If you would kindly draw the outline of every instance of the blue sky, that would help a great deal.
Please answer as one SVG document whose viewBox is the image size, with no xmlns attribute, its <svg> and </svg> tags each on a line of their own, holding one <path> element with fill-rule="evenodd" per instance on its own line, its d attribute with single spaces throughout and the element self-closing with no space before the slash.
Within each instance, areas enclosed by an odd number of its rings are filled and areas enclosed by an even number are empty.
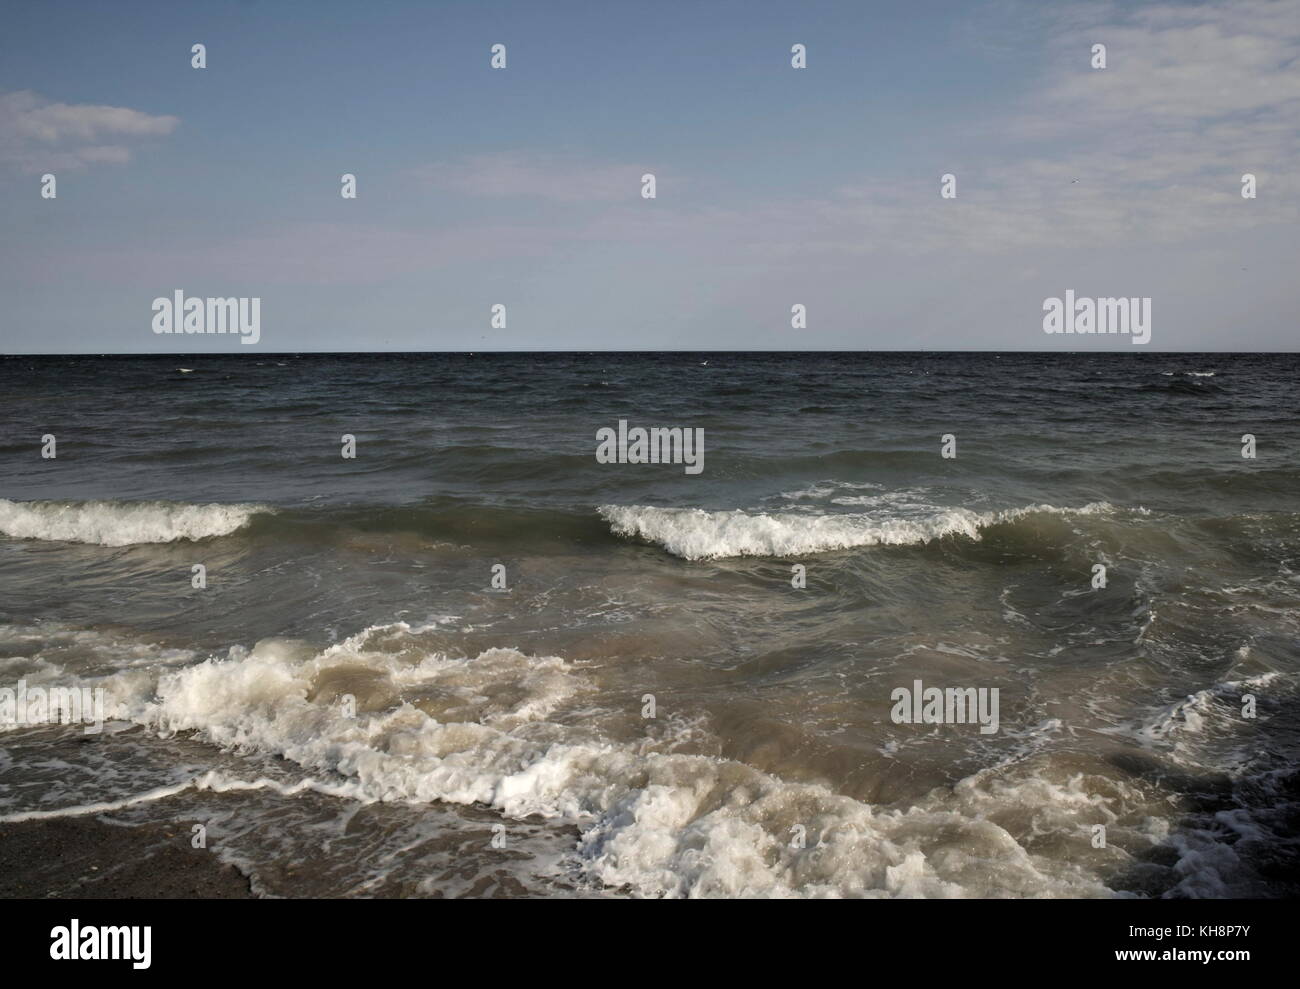
<svg viewBox="0 0 1300 989">
<path fill-rule="evenodd" d="M 1249 0 L 1226 4 L 725 2 L 319 3 L 62 3 L 10 2 L 0 43 L 0 348 L 7 352 L 588 349 L 1135 349 L 1126 337 L 1053 337 L 1042 333 L 1042 301 L 1054 295 L 1152 297 L 1152 350 L 1296 350 L 1300 4 Z M 261 297 L 262 341 L 253 349 L 230 337 L 155 336 L 150 302 L 179 288 L 190 295 Z M 342 173 L 357 175 L 358 199 L 339 197 Z M 957 175 L 957 199 L 939 198 L 941 174 Z M 508 68 L 489 68 L 492 44 L 507 44 Z M 807 45 L 808 69 L 790 68 L 791 44 Z M 808 328 L 790 328 L 791 304 L 808 306 Z M 1258 199 L 1240 197 L 1242 173 L 1257 175 Z M 657 199 L 640 198 L 642 173 L 657 175 Z M 507 305 L 507 328 L 488 327 L 492 304 Z M 40 176 L 57 177 L 58 199 L 40 198 Z M 1107 44 L 1107 68 L 1090 68 L 1090 47 Z M 208 68 L 190 68 L 193 43 L 206 44 Z"/>
</svg>

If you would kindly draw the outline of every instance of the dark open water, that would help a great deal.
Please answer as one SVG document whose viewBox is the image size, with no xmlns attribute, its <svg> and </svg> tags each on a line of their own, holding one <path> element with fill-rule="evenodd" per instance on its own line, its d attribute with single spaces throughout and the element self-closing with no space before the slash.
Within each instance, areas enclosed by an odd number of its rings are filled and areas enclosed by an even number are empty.
<svg viewBox="0 0 1300 989">
<path fill-rule="evenodd" d="M 1295 355 L 795 354 L 295 355 L 0 358 L 0 685 L 102 686 L 112 722 L 96 737 L 75 726 L 0 728 L 0 822 L 87 814 L 165 835 L 206 824 L 212 853 L 242 869 L 256 892 L 283 895 L 504 895 L 1261 896 L 1299 893 L 1300 478 Z M 632 425 L 704 428 L 704 472 L 694 477 L 675 464 L 597 464 L 595 432 L 622 419 Z M 1000 727 L 893 723 L 891 692 L 919 680 L 927 686 L 999 689 Z M 42 435 L 56 435 L 57 458 L 41 459 Z M 956 436 L 957 458 L 940 457 L 941 435 Z M 342 434 L 356 436 L 357 458 L 340 457 Z M 207 567 L 207 589 L 191 587 L 191 566 Z M 1257 437 L 1257 458 L 1241 457 L 1243 433 Z M 793 565 L 806 566 L 806 588 L 791 587 Z M 493 565 L 505 566 L 506 590 L 492 588 Z M 1091 586 L 1094 565 L 1108 568 L 1105 588 Z"/>
</svg>

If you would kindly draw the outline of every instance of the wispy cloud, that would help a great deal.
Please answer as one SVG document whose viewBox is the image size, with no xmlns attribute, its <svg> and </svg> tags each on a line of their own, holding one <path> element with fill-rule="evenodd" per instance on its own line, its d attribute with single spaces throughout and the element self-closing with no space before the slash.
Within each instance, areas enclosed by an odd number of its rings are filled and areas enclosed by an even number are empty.
<svg viewBox="0 0 1300 989">
<path fill-rule="evenodd" d="M 773 196 L 720 206 L 686 205 L 676 193 L 685 183 L 679 175 L 666 186 L 662 167 L 550 152 L 503 151 L 464 155 L 407 170 L 417 183 L 480 203 L 483 209 L 421 229 L 419 225 L 298 224 L 193 247 L 142 247 L 130 256 L 134 265 L 184 267 L 287 282 L 370 282 L 476 259 L 498 261 L 570 253 L 608 259 L 620 248 L 668 253 L 677 258 L 826 266 L 872 254 L 912 257 L 954 250 L 985 257 L 1077 248 L 1096 250 L 1138 245 L 1188 245 L 1245 230 L 1297 222 L 1297 187 L 1300 21 L 1269 0 L 1235 0 L 1231 5 L 1127 7 L 1087 2 L 1040 9 L 1020 41 L 1025 51 L 1036 45 L 1043 71 L 1020 101 L 979 120 L 979 142 L 962 133 L 946 139 L 963 161 L 946 161 L 940 138 L 933 159 L 918 160 L 910 176 L 870 176 L 817 194 Z M 114 108 L 41 104 L 30 94 L 10 94 L 0 106 L 24 105 L 25 148 L 43 139 L 91 139 L 110 126 L 137 135 L 167 133 L 177 121 Z M 649 204 L 638 197 L 644 171 L 657 172 L 660 198 Z M 940 200 L 939 176 L 948 170 L 957 173 L 958 199 Z M 1239 190 L 1243 171 L 1259 176 L 1260 199 L 1242 200 Z M 1090 46 L 1097 41 L 1108 45 L 1108 68 L 1089 67 Z M 89 143 L 77 151 L 88 162 L 105 149 Z M 89 258 L 97 270 L 116 270 L 110 257 Z M 528 199 L 548 208 L 535 212 L 518 208 Z"/>
<path fill-rule="evenodd" d="M 1300 15 L 1291 0 L 1234 0 L 1230 3 L 1137 6 L 1127 10 L 1108 3 L 1084 3 L 1073 7 L 1059 18 L 1047 46 L 1056 69 L 1026 125 L 1040 133 L 1052 135 L 1079 125 L 1122 125 L 1180 130 L 1194 122 L 1221 119 L 1233 114 L 1257 114 L 1269 119 L 1296 111 L 1300 106 L 1300 73 L 1296 61 L 1300 51 Z M 1089 69 L 1086 56 L 1093 42 L 1108 45 L 1108 69 Z"/>
<path fill-rule="evenodd" d="M 0 163 L 28 172 L 86 167 L 94 164 L 127 162 L 132 154 L 122 140 L 167 135 L 180 123 L 178 116 L 153 115 L 129 108 L 85 103 L 70 104 L 51 101 L 33 92 L 25 90 L 0 94 Z"/>
<path fill-rule="evenodd" d="M 918 161 L 914 174 L 886 179 L 876 175 L 814 196 L 774 198 L 726 208 L 689 209 L 662 195 L 652 211 L 636 208 L 639 167 L 519 152 L 476 155 L 422 169 L 417 174 L 439 188 L 470 197 L 536 199 L 604 207 L 556 234 L 586 241 L 675 241 L 689 249 L 724 250 L 750 256 L 853 256 L 876 252 L 916 255 L 954 249 L 985 254 L 1063 247 L 1104 248 L 1127 244 L 1169 244 L 1299 220 L 1295 163 L 1300 150 L 1300 18 L 1288 0 L 1235 0 L 1231 3 L 1122 7 L 1105 1 L 1037 8 L 1019 40 L 1020 50 L 1041 54 L 1042 72 L 1021 100 L 980 121 L 978 133 L 951 136 L 962 161 Z M 958 175 L 958 198 L 949 202 L 939 198 L 939 176 L 948 170 Z M 1261 199 L 1241 199 L 1241 175 L 1257 175 Z M 1090 67 L 1091 45 L 1107 44 L 1108 68 Z"/>
<path fill-rule="evenodd" d="M 992 139 L 992 149 L 964 164 L 935 162 L 927 175 L 890 184 L 871 180 L 840 190 L 822 204 L 823 230 L 848 251 L 866 246 L 846 234 L 853 225 L 873 232 L 869 242 L 907 253 L 946 248 L 988 252 L 1044 247 L 1105 247 L 1126 243 L 1168 244 L 1255 227 L 1297 222 L 1295 163 L 1300 153 L 1300 22 L 1294 3 L 1265 0 L 1234 0 L 1232 4 L 1168 5 L 1121 8 L 1108 2 L 1065 5 L 1038 12 L 1049 19 L 1023 42 L 1042 46 L 1045 70 L 1032 91 L 1000 118 L 980 121 L 981 137 Z M 945 203 L 938 198 L 938 176 L 945 170 L 958 175 L 958 198 Z M 1242 174 L 1256 174 L 1261 198 L 1248 202 L 1239 195 Z M 1093 43 L 1107 45 L 1108 67 L 1094 70 L 1088 61 Z"/>
</svg>

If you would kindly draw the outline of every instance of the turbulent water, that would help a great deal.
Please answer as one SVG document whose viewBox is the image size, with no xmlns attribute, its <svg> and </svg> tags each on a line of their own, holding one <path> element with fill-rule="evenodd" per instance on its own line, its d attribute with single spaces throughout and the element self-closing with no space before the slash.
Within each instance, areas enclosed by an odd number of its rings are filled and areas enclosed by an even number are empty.
<svg viewBox="0 0 1300 989">
<path fill-rule="evenodd" d="M 0 359 L 0 685 L 103 687 L 109 724 L 98 736 L 74 726 L 0 726 L 0 826 L 89 816 L 175 841 L 201 821 L 214 856 L 241 869 L 259 895 L 872 896 L 1292 896 L 1299 893 L 1300 479 L 1295 355 L 1102 355 L 889 354 L 300 355 Z M 597 463 L 596 431 L 627 425 L 704 429 L 703 473 L 674 464 Z M 999 689 L 1000 726 L 895 723 L 891 691 L 923 685 Z M 341 457 L 343 434 L 355 436 L 356 458 Z"/>
</svg>

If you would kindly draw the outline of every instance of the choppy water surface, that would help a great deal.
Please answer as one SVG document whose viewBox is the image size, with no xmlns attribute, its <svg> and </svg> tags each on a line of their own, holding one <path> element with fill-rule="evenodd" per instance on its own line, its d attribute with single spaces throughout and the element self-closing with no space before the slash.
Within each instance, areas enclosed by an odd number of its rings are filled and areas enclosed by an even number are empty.
<svg viewBox="0 0 1300 989">
<path fill-rule="evenodd" d="M 702 354 L 237 356 L 227 358 L 0 358 L 0 684 L 103 686 L 112 722 L 89 741 L 76 726 L 0 728 L 0 814 L 9 822 L 98 813 L 111 822 L 167 834 L 206 821 L 214 854 L 244 871 L 256 893 L 283 895 L 1294 896 L 1298 891 L 1300 446 L 1293 355 Z M 596 431 L 623 419 L 633 426 L 703 427 L 705 467 L 596 463 Z M 999 688 L 1000 726 L 894 724 L 890 692 L 920 680 L 927 686 Z M 58 458 L 41 459 L 42 435 L 56 435 Z M 340 457 L 341 435 L 356 436 L 357 458 Z M 208 588 L 191 587 L 193 564 L 207 567 Z M 942 435 L 956 436 L 957 458 L 940 457 Z M 1241 457 L 1243 433 L 1256 436 L 1257 458 Z M 491 587 L 493 564 L 505 566 L 507 590 Z M 791 587 L 793 565 L 806 567 L 807 588 Z M 1095 564 L 1108 568 L 1105 589 L 1091 587 Z"/>
</svg>

